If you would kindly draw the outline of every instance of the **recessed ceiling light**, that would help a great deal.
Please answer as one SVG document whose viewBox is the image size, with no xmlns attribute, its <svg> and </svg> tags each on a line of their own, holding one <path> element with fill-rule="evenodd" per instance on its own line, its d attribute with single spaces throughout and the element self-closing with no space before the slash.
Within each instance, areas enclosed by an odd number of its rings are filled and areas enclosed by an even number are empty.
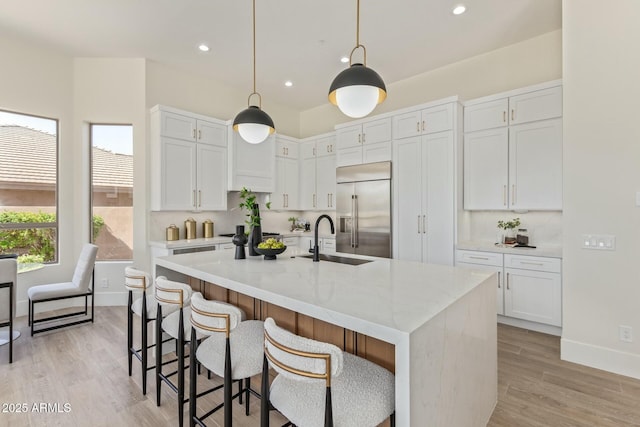
<svg viewBox="0 0 640 427">
<path fill-rule="evenodd" d="M 343 56 L 345 57 L 342 57 L 340 61 L 343 63 L 348 63 L 349 61 L 349 57 Z"/>
<path fill-rule="evenodd" d="M 466 7 L 463 5 L 459 5 L 455 7 L 452 12 L 453 12 L 454 15 L 459 15 L 465 12 L 466 11 Z"/>
<path fill-rule="evenodd" d="M 210 49 L 208 45 L 204 44 L 200 44 L 198 47 L 199 50 L 203 52 L 208 52 Z"/>
<path fill-rule="evenodd" d="M 293 84 L 291 81 L 287 81 L 284 83 L 286 87 L 290 87 L 294 85 Z"/>
</svg>

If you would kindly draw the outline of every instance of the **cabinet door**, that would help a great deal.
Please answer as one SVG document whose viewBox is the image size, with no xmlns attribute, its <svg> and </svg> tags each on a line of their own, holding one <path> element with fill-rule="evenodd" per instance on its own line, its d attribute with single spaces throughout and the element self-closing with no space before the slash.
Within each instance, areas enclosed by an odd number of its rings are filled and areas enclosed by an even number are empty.
<svg viewBox="0 0 640 427">
<path fill-rule="evenodd" d="M 319 138 L 316 142 L 316 154 L 318 157 L 321 156 L 335 155 L 336 149 L 337 149 L 336 144 L 336 137 L 333 135 L 325 137 Z"/>
<path fill-rule="evenodd" d="M 362 146 L 359 145 L 355 147 L 343 148 L 338 149 L 336 155 L 336 163 L 337 167 L 353 165 L 362 164 L 363 162 L 363 151 Z"/>
<path fill-rule="evenodd" d="M 362 126 L 362 144 L 374 144 L 391 140 L 391 118 L 386 118 L 364 123 Z"/>
<path fill-rule="evenodd" d="M 362 150 L 362 163 L 370 163 L 374 162 L 387 161 L 391 160 L 392 156 L 392 146 L 391 141 L 378 142 L 380 143 L 370 144 L 368 143 L 363 145 Z"/>
<path fill-rule="evenodd" d="M 315 210 L 317 207 L 316 180 L 316 158 L 301 159 L 301 166 L 299 172 L 299 205 L 301 210 Z"/>
<path fill-rule="evenodd" d="M 276 136 L 276 156 L 296 159 L 298 158 L 299 144 L 296 142 L 291 140 L 285 139 L 280 136 Z"/>
<path fill-rule="evenodd" d="M 453 104 L 450 103 L 422 110 L 421 115 L 421 121 L 420 125 L 422 133 L 425 134 L 435 133 L 453 129 Z"/>
<path fill-rule="evenodd" d="M 362 137 L 362 125 L 356 125 L 347 127 L 336 130 L 336 144 L 338 150 L 355 147 L 359 147 L 361 143 Z"/>
<path fill-rule="evenodd" d="M 499 128 L 490 130 L 466 133 L 464 137 L 464 208 L 468 210 L 505 210 L 508 206 L 508 128 Z"/>
<path fill-rule="evenodd" d="M 400 139 L 420 135 L 421 131 L 421 111 L 418 110 L 394 116 L 393 119 L 393 139 Z"/>
<path fill-rule="evenodd" d="M 160 132 L 161 136 L 190 141 L 196 141 L 196 119 L 186 116 L 170 112 L 162 111 L 161 114 L 161 127 Z"/>
<path fill-rule="evenodd" d="M 393 177 L 394 201 L 393 205 L 394 213 L 394 231 L 393 235 L 394 243 L 394 258 L 412 261 L 422 261 L 422 241 L 423 237 L 422 220 L 422 201 L 421 197 L 423 193 L 422 178 L 422 161 L 421 136 L 394 141 L 394 158 Z"/>
<path fill-rule="evenodd" d="M 299 239 L 299 247 L 303 250 L 313 249 L 314 242 L 314 238 L 310 236 L 300 236 Z"/>
<path fill-rule="evenodd" d="M 322 239 L 322 253 L 327 253 L 331 254 L 336 252 L 336 239 L 334 238 L 326 238 L 326 237 Z"/>
<path fill-rule="evenodd" d="M 508 98 L 498 99 L 499 100 L 490 101 L 464 107 L 464 133 L 470 132 L 508 126 Z"/>
<path fill-rule="evenodd" d="M 336 160 L 335 156 L 326 156 L 324 157 L 318 157 L 316 160 L 317 198 L 316 196 L 317 208 L 320 210 L 335 210 L 336 174 L 335 176 Z"/>
<path fill-rule="evenodd" d="M 284 184 L 286 208 L 288 210 L 299 210 L 299 182 L 298 178 L 299 174 L 298 159 L 283 159 L 285 164 L 284 173 Z"/>
<path fill-rule="evenodd" d="M 300 153 L 299 157 L 302 159 L 316 158 L 316 142 L 314 141 L 306 141 L 308 142 L 301 143 L 300 149 Z"/>
<path fill-rule="evenodd" d="M 504 285 L 503 280 L 502 267 L 488 265 L 474 264 L 462 262 L 457 262 L 456 266 L 469 269 L 474 269 L 480 271 L 493 272 L 497 273 L 496 282 L 496 308 L 497 314 L 504 315 L 504 291 L 503 293 Z"/>
<path fill-rule="evenodd" d="M 561 313 L 561 275 L 557 273 L 542 272 L 516 269 L 505 269 L 505 315 L 512 317 L 562 327 Z"/>
<path fill-rule="evenodd" d="M 510 194 L 510 209 L 562 210 L 562 119 L 554 119 L 525 124 L 511 127 L 509 138 L 509 172 Z"/>
<path fill-rule="evenodd" d="M 454 183 L 454 148 L 453 133 L 450 131 L 422 136 L 423 158 L 423 206 L 422 210 L 423 216 L 423 232 L 424 240 L 423 261 L 430 263 L 448 265 L 454 265 L 454 220 L 455 216 L 454 205 L 455 188 Z"/>
<path fill-rule="evenodd" d="M 203 120 L 197 120 L 197 140 L 199 143 L 215 145 L 226 148 L 227 146 L 227 127 L 223 125 Z"/>
<path fill-rule="evenodd" d="M 509 98 L 509 123 L 512 125 L 560 117 L 562 116 L 562 87 L 558 86 L 552 88 L 541 90 L 531 92 Z"/>
<path fill-rule="evenodd" d="M 286 208 L 286 162 L 287 159 L 280 157 L 276 157 L 276 180 L 275 191 L 271 193 L 270 202 L 271 200 L 271 208 L 275 210 L 285 210 Z"/>
<path fill-rule="evenodd" d="M 202 144 L 197 144 L 197 180 L 196 178 L 198 192 L 197 197 L 197 210 L 227 210 L 227 149 L 219 146 Z"/>
<path fill-rule="evenodd" d="M 232 142 L 230 145 L 230 164 L 231 170 L 229 174 L 230 178 L 229 191 L 239 191 L 244 187 L 251 189 L 254 192 L 265 192 L 272 193 L 275 189 L 275 139 L 272 135 L 263 142 L 259 144 L 250 144 L 243 140 L 237 132 L 232 132 Z"/>
<path fill-rule="evenodd" d="M 160 179 L 162 180 L 161 189 L 161 210 L 192 210 L 196 208 L 196 143 L 170 138 L 163 137 L 161 143 L 161 174 Z"/>
</svg>

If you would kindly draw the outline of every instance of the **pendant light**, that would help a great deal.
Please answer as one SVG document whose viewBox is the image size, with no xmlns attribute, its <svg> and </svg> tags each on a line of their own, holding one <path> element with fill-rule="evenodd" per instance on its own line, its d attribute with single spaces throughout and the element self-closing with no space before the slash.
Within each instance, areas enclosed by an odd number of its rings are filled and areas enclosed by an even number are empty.
<svg viewBox="0 0 640 427">
<path fill-rule="evenodd" d="M 356 45 L 351 52 L 349 59 L 350 67 L 339 73 L 332 82 L 329 93 L 329 99 L 332 104 L 337 105 L 340 110 L 346 115 L 353 118 L 360 118 L 365 116 L 372 112 L 376 106 L 384 101 L 387 95 L 384 82 L 378 73 L 366 66 L 366 48 L 359 43 L 360 0 L 357 0 L 357 18 Z M 352 58 L 354 53 L 358 48 L 362 48 L 363 52 L 363 63 L 353 63 Z"/>
<path fill-rule="evenodd" d="M 261 109 L 261 96 L 256 90 L 256 37 L 255 0 L 253 0 L 253 91 L 248 98 L 248 108 L 238 113 L 234 120 L 233 125 L 234 130 L 239 132 L 240 136 L 247 142 L 253 144 L 257 144 L 262 142 L 271 134 L 275 132 L 274 122 L 269 115 Z M 251 105 L 251 97 L 256 94 L 258 98 L 258 105 Z"/>
</svg>

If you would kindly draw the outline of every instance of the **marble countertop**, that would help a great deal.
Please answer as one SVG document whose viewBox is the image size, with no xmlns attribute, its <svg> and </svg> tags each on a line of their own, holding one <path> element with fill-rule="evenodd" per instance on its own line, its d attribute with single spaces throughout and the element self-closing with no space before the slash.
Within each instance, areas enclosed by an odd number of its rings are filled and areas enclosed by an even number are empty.
<svg viewBox="0 0 640 427">
<path fill-rule="evenodd" d="M 167 249 L 178 249 L 199 247 L 232 242 L 231 241 L 231 237 L 225 237 L 219 236 L 211 238 L 184 239 L 172 241 L 149 241 L 149 246 Z M 312 231 L 308 232 L 283 232 L 280 234 L 284 237 L 314 237 L 314 233 Z M 319 233 L 320 238 L 335 238 L 335 235 Z"/>
<path fill-rule="evenodd" d="M 276 259 L 269 262 L 261 257 L 248 257 L 244 260 L 235 260 L 233 251 L 205 252 L 175 255 L 155 258 L 155 265 L 206 281 L 218 284 L 231 290 L 341 326 L 395 344 L 402 342 L 407 336 L 461 298 L 490 277 L 493 273 L 479 272 L 460 268 L 354 255 L 344 255 L 353 258 L 370 259 L 374 261 L 356 266 L 325 261 L 315 262 L 299 255 L 308 255 L 305 251 L 295 248 L 289 248 Z"/>
<path fill-rule="evenodd" d="M 562 258 L 562 246 L 558 245 L 535 245 L 537 248 L 526 248 L 512 247 L 501 245 L 496 245 L 495 243 L 487 241 L 463 241 L 456 244 L 456 249 L 503 253 L 507 254 L 526 255 L 558 258 Z"/>
</svg>

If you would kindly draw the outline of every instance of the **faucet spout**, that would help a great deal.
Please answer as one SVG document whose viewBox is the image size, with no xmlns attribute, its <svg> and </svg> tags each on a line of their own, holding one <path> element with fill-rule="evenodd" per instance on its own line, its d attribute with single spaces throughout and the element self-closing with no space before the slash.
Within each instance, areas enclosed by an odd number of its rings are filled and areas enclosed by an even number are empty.
<svg viewBox="0 0 640 427">
<path fill-rule="evenodd" d="M 318 217 L 315 224 L 314 235 L 314 245 L 313 262 L 319 262 L 319 256 L 318 233 L 319 224 L 324 217 L 329 221 L 331 232 L 331 234 L 335 234 L 335 229 L 334 224 L 332 219 L 329 215 L 323 214 Z"/>
</svg>

